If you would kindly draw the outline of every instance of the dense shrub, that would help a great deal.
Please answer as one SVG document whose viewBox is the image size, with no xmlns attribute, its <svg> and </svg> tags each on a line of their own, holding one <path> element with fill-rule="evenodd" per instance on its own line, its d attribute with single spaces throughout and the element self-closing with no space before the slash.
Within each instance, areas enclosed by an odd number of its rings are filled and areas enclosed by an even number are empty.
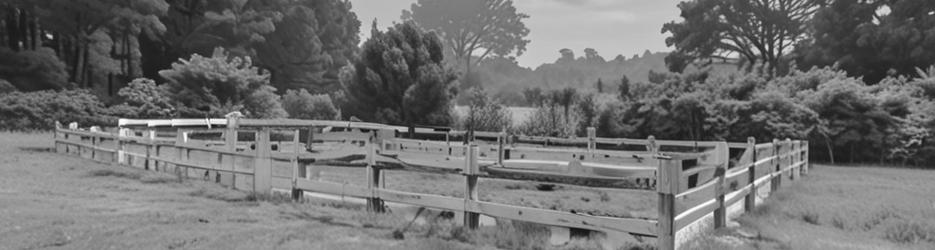
<svg viewBox="0 0 935 250">
<path fill-rule="evenodd" d="M 474 88 L 468 91 L 467 96 L 468 111 L 466 115 L 460 118 L 456 127 L 466 130 L 481 131 L 493 131 L 495 132 L 509 130 L 512 123 L 512 113 L 503 105 L 496 100 L 492 100 L 488 94 L 482 88 Z"/>
<path fill-rule="evenodd" d="M 172 103 L 172 101 L 167 94 L 165 89 L 161 88 L 152 80 L 144 78 L 138 78 L 130 82 L 127 87 L 121 88 L 118 92 L 118 96 L 124 103 L 111 107 L 113 113 L 119 117 L 132 118 L 171 118 L 177 116 L 177 111 Z"/>
<path fill-rule="evenodd" d="M 193 117 L 202 117 L 206 116 L 219 117 L 231 111 L 242 111 L 247 117 L 268 118 L 283 117 L 286 113 L 282 110 L 278 95 L 272 94 L 276 89 L 270 86 L 268 73 L 262 72 L 252 64 L 250 57 L 232 57 L 223 49 L 217 48 L 209 58 L 194 53 L 189 60 L 181 59 L 177 63 L 173 63 L 171 69 L 159 71 L 160 76 L 168 80 L 164 87 L 182 116 Z"/>
<path fill-rule="evenodd" d="M 320 94 L 314 95 L 303 89 L 299 90 L 287 90 L 282 99 L 282 103 L 283 107 L 288 114 L 290 118 L 302 119 L 325 120 L 335 120 L 340 119 L 340 113 L 333 103 L 331 97 L 325 94 Z"/>
<path fill-rule="evenodd" d="M 22 91 L 26 91 L 47 90 L 51 89 L 56 90 L 68 87 L 67 80 L 68 75 L 64 63 L 58 59 L 55 53 L 52 49 L 43 47 L 36 50 L 28 50 L 17 52 L 8 48 L 0 47 L 0 78 L 5 79 L 18 89 Z"/>
<path fill-rule="evenodd" d="M 110 126 L 116 125 L 116 120 L 104 106 L 97 97 L 86 90 L 73 90 L 55 91 L 48 90 L 33 92 L 16 92 L 0 95 L 0 130 L 38 130 L 54 128 L 56 120 L 65 124 L 72 122 L 78 122 L 82 127 L 95 125 Z"/>
<path fill-rule="evenodd" d="M 0 94 L 10 93 L 13 92 L 17 91 L 17 88 L 14 86 L 9 82 L 3 79 L 0 79 Z"/>
<path fill-rule="evenodd" d="M 567 113 L 563 112 L 563 107 L 548 100 L 546 103 L 536 109 L 530 117 L 516 129 L 517 133 L 525 135 L 537 136 L 570 137 L 575 136 L 581 120 L 580 115 L 575 112 L 571 112 Z"/>
</svg>

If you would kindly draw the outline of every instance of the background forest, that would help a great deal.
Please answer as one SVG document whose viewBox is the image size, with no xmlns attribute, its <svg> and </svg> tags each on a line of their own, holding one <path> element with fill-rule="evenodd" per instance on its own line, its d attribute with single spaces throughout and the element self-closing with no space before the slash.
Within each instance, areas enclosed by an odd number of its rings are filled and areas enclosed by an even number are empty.
<svg viewBox="0 0 935 250">
<path fill-rule="evenodd" d="M 587 126 L 597 127 L 599 136 L 612 137 L 745 141 L 750 135 L 760 142 L 778 138 L 809 139 L 814 160 L 853 162 L 885 162 L 922 166 L 935 165 L 935 66 L 935 2 L 923 0 L 686 0 L 678 4 L 682 17 L 660 26 L 672 51 L 605 58 L 592 48 L 560 49 L 554 62 L 532 68 L 520 67 L 515 60 L 524 53 L 530 31 L 522 22 L 529 17 L 510 0 L 419 0 L 399 14 L 402 21 L 384 29 L 358 19 L 350 2 L 343 0 L 5 0 L 0 5 L 0 128 L 8 130 L 49 129 L 55 121 L 113 125 L 116 118 L 218 117 L 237 110 L 249 117 L 356 120 L 415 126 L 440 126 L 552 136 L 582 136 Z M 361 42 L 360 30 L 370 28 L 370 37 Z M 522 117 L 511 114 L 527 106 Z"/>
</svg>

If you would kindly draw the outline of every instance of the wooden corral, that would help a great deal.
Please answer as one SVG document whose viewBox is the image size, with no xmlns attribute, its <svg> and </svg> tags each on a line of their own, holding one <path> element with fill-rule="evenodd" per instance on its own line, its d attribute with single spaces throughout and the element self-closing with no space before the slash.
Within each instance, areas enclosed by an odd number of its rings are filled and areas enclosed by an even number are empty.
<svg viewBox="0 0 935 250">
<path fill-rule="evenodd" d="M 387 201 L 463 213 L 465 226 L 477 228 L 479 215 L 566 227 L 655 238 L 659 249 L 673 249 L 703 230 L 725 226 L 728 218 L 751 210 L 761 202 L 762 194 L 779 189 L 784 181 L 797 179 L 808 171 L 808 141 L 777 140 L 758 144 L 751 138 L 746 142 L 707 142 L 640 139 L 597 138 L 591 128 L 586 138 L 555 138 L 512 135 L 501 132 L 466 132 L 434 129 L 418 129 L 369 123 L 334 121 L 229 119 L 120 120 L 115 131 L 80 130 L 75 123 L 66 128 L 57 123 L 55 134 L 55 149 L 58 153 L 79 155 L 86 158 L 215 182 L 236 189 L 266 195 L 278 190 L 291 192 L 293 199 L 303 199 L 303 191 L 363 198 L 372 212 L 383 212 Z M 480 201 L 477 192 L 479 178 L 488 178 L 566 184 L 579 186 L 643 190 L 658 193 L 657 219 L 601 216 Z M 463 197 L 408 192 L 384 188 L 382 172 L 387 170 L 456 174 L 464 177 Z M 350 185 L 322 180 L 319 175 L 323 166 L 366 169 L 367 185 Z"/>
</svg>

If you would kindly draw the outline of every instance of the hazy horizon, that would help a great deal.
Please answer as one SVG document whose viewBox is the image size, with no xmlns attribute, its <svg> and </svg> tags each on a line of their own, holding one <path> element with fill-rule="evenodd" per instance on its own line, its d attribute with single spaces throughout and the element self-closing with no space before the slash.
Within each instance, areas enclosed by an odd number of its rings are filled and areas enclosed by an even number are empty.
<svg viewBox="0 0 935 250">
<path fill-rule="evenodd" d="M 559 56 L 559 50 L 563 48 L 573 49 L 576 56 L 583 56 L 584 48 L 595 48 L 604 59 L 611 60 L 619 54 L 629 58 L 636 54 L 641 55 L 646 50 L 657 52 L 672 51 L 664 45 L 666 36 L 660 32 L 663 23 L 679 19 L 679 10 L 676 6 L 680 0 L 662 0 L 658 1 L 636 0 L 513 0 L 518 12 L 527 13 L 530 17 L 524 21 L 531 34 L 526 38 L 531 40 L 525 53 L 517 58 L 520 66 L 534 68 L 544 63 L 553 63 Z M 372 21 L 376 18 L 379 28 L 384 29 L 395 22 L 399 22 L 402 10 L 407 9 L 418 0 L 351 0 L 354 11 L 361 22 L 361 41 L 365 41 L 369 36 Z"/>
</svg>

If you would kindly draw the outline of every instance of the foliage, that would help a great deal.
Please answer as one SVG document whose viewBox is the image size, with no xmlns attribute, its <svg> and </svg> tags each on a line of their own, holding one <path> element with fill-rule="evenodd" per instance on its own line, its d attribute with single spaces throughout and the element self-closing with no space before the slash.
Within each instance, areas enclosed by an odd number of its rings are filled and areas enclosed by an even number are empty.
<svg viewBox="0 0 935 250">
<path fill-rule="evenodd" d="M 157 86 L 153 80 L 144 78 L 137 78 L 130 82 L 127 87 L 122 88 L 118 91 L 118 95 L 123 102 L 117 109 L 121 109 L 125 111 L 121 112 L 123 118 L 172 118 L 177 115 L 177 111 L 171 100 L 164 89 Z"/>
<path fill-rule="evenodd" d="M 116 121 L 96 96 L 85 90 L 66 90 L 58 91 L 47 90 L 31 92 L 14 92 L 0 95 L 0 130 L 41 130 L 54 128 L 56 120 L 66 125 L 71 122 L 77 122 L 83 126 L 101 125 L 100 126 L 108 125 L 112 126 Z"/>
<path fill-rule="evenodd" d="M 324 120 L 336 120 L 340 119 L 340 114 L 332 101 L 331 97 L 325 94 L 318 94 L 314 95 L 303 89 L 298 90 L 287 90 L 282 99 L 283 107 L 288 113 L 290 118 L 301 119 Z"/>
<path fill-rule="evenodd" d="M 476 88 L 469 91 L 468 113 L 462 119 L 458 127 L 471 131 L 504 131 L 509 130 L 512 123 L 512 114 L 505 106 L 494 100 L 482 89 Z"/>
<path fill-rule="evenodd" d="M 456 82 L 456 75 L 443 66 L 442 44 L 433 32 L 424 32 L 411 21 L 395 25 L 384 32 L 376 29 L 374 24 L 371 37 L 362 45 L 361 60 L 345 73 L 342 81 L 344 94 L 341 99 L 342 111 L 364 120 L 392 124 L 415 125 L 449 125 L 451 120 L 449 112 L 455 91 L 452 84 Z"/>
<path fill-rule="evenodd" d="M 53 90 L 62 89 L 68 86 L 67 81 L 67 75 L 64 63 L 56 57 L 55 53 L 52 49 L 46 48 L 16 52 L 7 48 L 0 47 L 0 78 L 6 79 L 13 86 L 22 91 L 31 91 L 51 89 Z"/>
<path fill-rule="evenodd" d="M 869 83 L 875 83 L 888 76 L 915 74 L 914 68 L 927 66 L 935 60 L 935 18 L 931 13 L 935 10 L 935 2 L 923 0 L 874 1 L 836 0 L 818 10 L 812 22 L 813 31 L 810 40 L 798 46 L 796 53 L 799 66 L 805 69 L 815 66 L 825 66 L 836 65 L 853 76 L 861 76 Z"/>
<path fill-rule="evenodd" d="M 435 31 L 441 36 L 446 48 L 445 55 L 466 67 L 465 74 L 471 74 L 471 66 L 490 56 L 505 57 L 513 54 L 517 56 L 522 55 L 530 41 L 524 38 L 529 34 L 529 30 L 522 21 L 530 16 L 523 13 L 519 13 L 513 5 L 513 0 L 489 0 L 471 1 L 449 0 L 420 0 L 411 5 L 411 10 L 404 10 L 401 19 L 405 21 L 412 21 L 418 24 L 423 28 Z"/>
<path fill-rule="evenodd" d="M 807 23 L 822 1 L 818 0 L 776 0 L 754 1 L 719 0 L 688 0 L 678 4 L 683 21 L 666 23 L 661 30 L 672 35 L 666 39 L 666 45 L 675 47 L 676 51 L 665 58 L 669 69 L 676 72 L 681 72 L 689 62 L 698 60 L 708 62 L 712 59 L 725 59 L 739 54 L 742 64 L 747 66 L 748 71 L 755 65 L 765 65 L 767 73 L 772 74 L 777 67 L 784 66 L 781 60 L 792 49 L 794 44 L 803 38 Z"/>
<path fill-rule="evenodd" d="M 516 132 L 520 134 L 534 136 L 570 137 L 575 136 L 581 119 L 579 115 L 575 113 L 568 113 L 562 112 L 561 106 L 547 100 L 544 105 L 538 107 L 528 119 L 516 128 Z"/>
<path fill-rule="evenodd" d="M 0 79 L 0 94 L 4 94 L 18 91 L 17 88 L 7 81 L 3 79 Z"/>
<path fill-rule="evenodd" d="M 253 66 L 250 57 L 232 57 L 223 49 L 217 47 L 211 57 L 204 57 L 194 53 L 189 60 L 180 59 L 178 63 L 173 64 L 171 69 L 160 71 L 160 75 L 169 81 L 164 86 L 182 116 L 199 117 L 211 116 L 218 117 L 232 111 L 243 111 L 246 116 L 268 118 L 285 116 L 278 97 L 274 94 L 275 88 L 269 85 L 269 75 L 261 72 Z"/>
</svg>

